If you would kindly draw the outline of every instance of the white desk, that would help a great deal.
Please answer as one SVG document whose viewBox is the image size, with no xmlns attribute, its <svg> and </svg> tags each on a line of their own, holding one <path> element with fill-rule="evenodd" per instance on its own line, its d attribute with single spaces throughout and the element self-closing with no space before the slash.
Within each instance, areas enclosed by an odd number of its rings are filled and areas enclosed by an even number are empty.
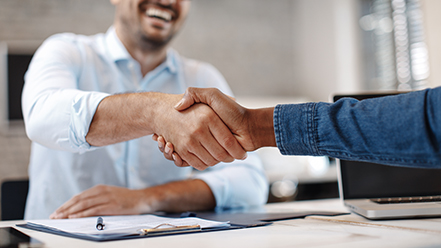
<svg viewBox="0 0 441 248">
<path fill-rule="evenodd" d="M 269 226 L 255 228 L 171 236 L 135 239 L 119 241 L 95 242 L 64 237 L 22 228 L 17 228 L 29 235 L 36 238 L 45 243 L 47 247 L 60 247 L 64 248 L 77 247 L 85 248 L 92 247 L 103 247 L 107 248 L 120 247 L 169 247 L 178 248 L 189 247 L 193 248 L 200 247 L 206 248 L 245 247 L 261 248 L 262 247 L 358 247 L 441 247 L 441 218 L 405 220 L 379 221 L 370 221 L 354 214 L 333 217 L 311 216 L 304 219 L 296 219 L 276 222 Z M 331 200 L 305 201 L 286 203 L 269 204 L 265 207 L 269 213 L 286 212 L 312 210 L 335 211 L 346 211 L 338 199 Z M 0 226 L 10 226 L 24 222 L 10 221 L 0 222 Z"/>
</svg>

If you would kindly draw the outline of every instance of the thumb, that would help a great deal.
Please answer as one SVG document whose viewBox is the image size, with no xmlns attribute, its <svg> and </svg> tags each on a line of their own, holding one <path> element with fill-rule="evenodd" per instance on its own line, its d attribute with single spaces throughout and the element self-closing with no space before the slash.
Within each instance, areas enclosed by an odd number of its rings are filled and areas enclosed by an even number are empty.
<svg viewBox="0 0 441 248">
<path fill-rule="evenodd" d="M 189 87 L 191 88 L 188 88 L 183 96 L 183 97 L 174 107 L 176 110 L 181 111 L 182 111 L 188 108 L 194 104 L 196 102 L 193 95 L 193 88 Z"/>
</svg>

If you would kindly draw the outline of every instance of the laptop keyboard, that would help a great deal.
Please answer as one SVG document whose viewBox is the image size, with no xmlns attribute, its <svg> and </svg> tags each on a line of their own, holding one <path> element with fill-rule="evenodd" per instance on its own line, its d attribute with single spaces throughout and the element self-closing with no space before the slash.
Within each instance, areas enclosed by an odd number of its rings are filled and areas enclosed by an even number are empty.
<svg viewBox="0 0 441 248">
<path fill-rule="evenodd" d="M 377 198 L 369 199 L 372 201 L 380 204 L 384 204 L 403 203 L 424 202 L 441 202 L 441 195 L 437 196 L 432 196 L 412 197 L 406 197 L 386 198 Z"/>
</svg>

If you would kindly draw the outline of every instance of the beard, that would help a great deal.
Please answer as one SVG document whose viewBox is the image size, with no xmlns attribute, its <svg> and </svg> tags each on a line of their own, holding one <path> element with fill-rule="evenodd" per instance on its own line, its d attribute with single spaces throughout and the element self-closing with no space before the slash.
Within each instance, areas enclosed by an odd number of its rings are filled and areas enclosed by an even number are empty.
<svg viewBox="0 0 441 248">
<path fill-rule="evenodd" d="M 147 35 L 143 34 L 141 37 L 141 41 L 143 49 L 144 50 L 156 51 L 162 49 L 169 44 L 172 39 L 174 36 L 174 34 L 170 34 L 166 37 L 154 37 Z"/>
</svg>

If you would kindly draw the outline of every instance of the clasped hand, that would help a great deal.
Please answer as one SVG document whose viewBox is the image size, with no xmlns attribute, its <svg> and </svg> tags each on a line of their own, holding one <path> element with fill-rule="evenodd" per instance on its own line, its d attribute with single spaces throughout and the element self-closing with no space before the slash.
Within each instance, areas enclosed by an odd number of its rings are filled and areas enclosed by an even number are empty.
<svg viewBox="0 0 441 248">
<path fill-rule="evenodd" d="M 163 106 L 159 106 L 155 115 L 154 132 L 175 145 L 175 152 L 184 160 L 198 170 L 203 170 L 220 162 L 231 162 L 235 159 L 246 159 L 246 152 L 236 138 L 229 129 L 214 111 L 208 106 L 204 104 L 195 104 L 189 108 L 187 107 L 181 111 L 173 110 L 173 106 L 181 96 L 169 96 L 164 101 Z"/>
<path fill-rule="evenodd" d="M 263 146 L 275 146 L 275 139 L 273 129 L 273 125 L 272 116 L 273 108 L 254 110 L 248 109 L 241 106 L 232 99 L 222 93 L 218 89 L 212 88 L 188 88 L 182 99 L 175 107 L 176 110 L 183 112 L 190 111 L 195 107 L 203 103 L 211 107 L 217 115 L 229 128 L 222 131 L 231 133 L 239 143 L 242 149 L 246 151 L 253 151 Z M 182 167 L 185 166 L 192 166 L 200 170 L 204 170 L 210 166 L 202 166 L 184 158 L 183 154 L 179 153 L 179 145 L 163 136 L 156 133 L 152 138 L 158 142 L 158 148 L 163 152 L 166 159 L 174 161 L 175 165 Z M 199 156 L 196 152 L 195 156 Z M 222 133 L 218 133 L 216 136 Z"/>
</svg>

